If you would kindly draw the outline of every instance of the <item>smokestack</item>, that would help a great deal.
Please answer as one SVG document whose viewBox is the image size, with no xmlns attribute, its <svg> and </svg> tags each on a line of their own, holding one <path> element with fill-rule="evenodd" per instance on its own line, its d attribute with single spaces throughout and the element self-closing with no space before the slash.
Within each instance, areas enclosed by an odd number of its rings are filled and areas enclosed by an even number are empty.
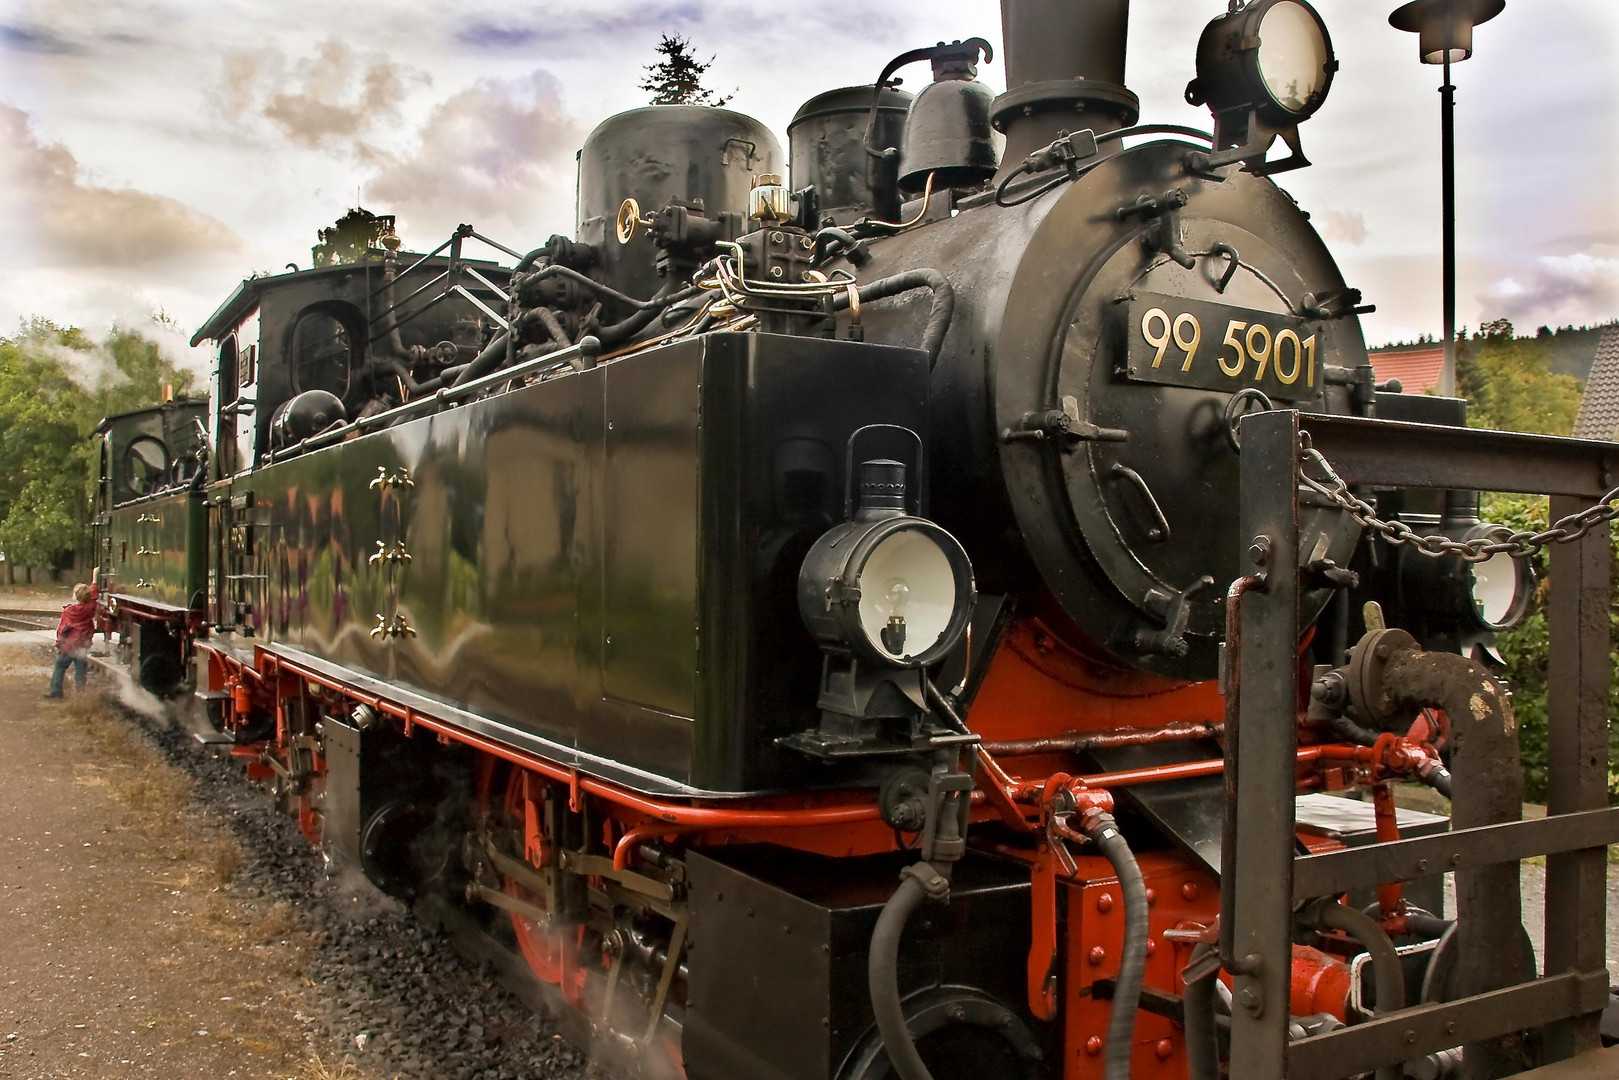
<svg viewBox="0 0 1619 1080">
<path fill-rule="evenodd" d="M 1139 99 L 1124 86 L 1129 0 L 1002 0 L 1004 55 L 1008 89 L 992 106 L 993 125 L 1007 136 L 1002 172 L 1017 166 L 1026 155 L 1054 141 L 1062 130 L 1092 129 L 1100 133 L 1136 123 L 1139 116 Z"/>
</svg>

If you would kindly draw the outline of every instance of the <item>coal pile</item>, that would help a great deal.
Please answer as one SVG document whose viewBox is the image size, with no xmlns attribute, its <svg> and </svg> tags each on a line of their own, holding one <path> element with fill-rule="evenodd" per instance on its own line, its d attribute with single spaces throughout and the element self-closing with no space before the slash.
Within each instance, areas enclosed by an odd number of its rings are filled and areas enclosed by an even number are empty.
<svg viewBox="0 0 1619 1080">
<path fill-rule="evenodd" d="M 180 726 L 147 716 L 133 716 L 170 763 L 194 777 L 196 800 L 228 821 L 245 857 L 230 886 L 236 894 L 285 907 L 293 931 L 313 937 L 307 974 L 324 1006 L 324 1015 L 308 1018 L 325 1035 L 328 1047 L 383 1075 L 426 1080 L 548 1080 L 590 1076 L 583 1053 L 561 1039 L 554 1022 L 499 986 L 489 968 L 461 957 L 445 934 L 417 919 L 404 905 L 379 893 L 355 873 L 328 877 L 322 858 L 287 815 L 272 813 L 265 790 L 247 781 L 239 763 L 202 747 Z"/>
</svg>

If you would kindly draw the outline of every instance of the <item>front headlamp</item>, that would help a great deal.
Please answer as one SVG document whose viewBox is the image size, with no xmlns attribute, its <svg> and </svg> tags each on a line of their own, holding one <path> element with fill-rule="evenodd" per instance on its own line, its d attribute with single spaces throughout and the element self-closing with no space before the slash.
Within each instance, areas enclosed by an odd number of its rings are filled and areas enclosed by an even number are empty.
<svg viewBox="0 0 1619 1080">
<path fill-rule="evenodd" d="M 1469 564 L 1468 575 L 1470 601 L 1476 619 L 1483 628 L 1490 631 L 1508 630 L 1519 624 L 1528 613 L 1534 593 L 1534 576 L 1529 562 L 1501 551 L 1483 561 Z M 1503 526 L 1485 524 L 1475 527 L 1463 540 L 1484 537 L 1500 540 L 1511 533 Z"/>
<path fill-rule="evenodd" d="M 811 548 L 802 564 L 798 586 L 800 611 L 807 627 L 823 646 L 845 649 L 864 660 L 889 667 L 922 668 L 940 660 L 961 640 L 976 597 L 970 562 L 960 543 L 947 531 L 927 519 L 906 514 L 903 508 L 903 466 L 893 461 L 869 461 L 863 464 L 861 507 L 853 519 L 826 532 Z M 888 488 L 901 492 L 897 500 Z"/>
<path fill-rule="evenodd" d="M 1324 22 L 1306 0 L 1259 0 L 1214 19 L 1204 30 L 1197 49 L 1197 77 L 1187 88 L 1187 100 L 1194 104 L 1206 103 L 1215 115 L 1250 110 L 1264 123 L 1278 129 L 1295 126 L 1315 113 L 1324 102 L 1338 66 Z"/>
</svg>

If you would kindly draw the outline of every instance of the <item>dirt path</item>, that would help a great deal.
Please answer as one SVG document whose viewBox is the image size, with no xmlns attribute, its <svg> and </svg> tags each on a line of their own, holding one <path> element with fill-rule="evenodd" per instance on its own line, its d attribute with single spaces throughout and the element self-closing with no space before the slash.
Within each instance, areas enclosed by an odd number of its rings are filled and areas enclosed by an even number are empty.
<svg viewBox="0 0 1619 1080">
<path fill-rule="evenodd" d="M 244 856 L 223 821 L 190 801 L 191 780 L 168 765 L 128 723 L 108 714 L 94 691 L 62 703 L 39 700 L 49 670 L 39 645 L 0 638 L 0 946 L 0 1076 L 22 1078 L 158 1076 L 168 1078 L 280 1077 L 320 1075 L 312 1065 L 311 988 L 302 976 L 308 944 L 283 904 L 233 895 L 228 887 Z"/>
</svg>

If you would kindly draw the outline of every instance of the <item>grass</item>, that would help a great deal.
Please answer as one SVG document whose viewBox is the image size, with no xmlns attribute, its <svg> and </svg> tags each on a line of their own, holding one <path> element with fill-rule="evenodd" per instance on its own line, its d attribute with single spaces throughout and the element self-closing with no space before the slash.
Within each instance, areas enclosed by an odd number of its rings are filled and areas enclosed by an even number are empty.
<svg viewBox="0 0 1619 1080">
<path fill-rule="evenodd" d="M 310 1057 L 290 1080 L 371 1080 L 372 1074 L 361 1071 L 352 1058 L 346 1056 L 339 1062 L 329 1064 L 319 1054 L 311 1053 Z"/>
</svg>

